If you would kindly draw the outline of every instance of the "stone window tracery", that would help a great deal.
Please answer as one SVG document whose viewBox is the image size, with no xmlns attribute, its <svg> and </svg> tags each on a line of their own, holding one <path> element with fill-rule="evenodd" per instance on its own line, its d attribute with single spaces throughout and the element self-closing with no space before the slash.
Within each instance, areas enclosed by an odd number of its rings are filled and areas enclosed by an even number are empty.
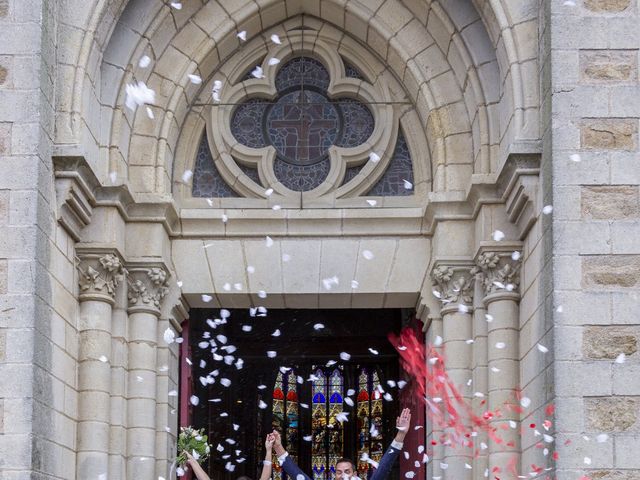
<svg viewBox="0 0 640 480">
<path fill-rule="evenodd" d="M 238 63 L 235 72 L 229 70 L 227 78 L 238 78 L 238 82 L 223 89 L 221 102 L 210 106 L 211 117 L 197 153 L 192 191 L 192 197 L 222 198 L 227 197 L 264 199 L 272 195 L 270 203 L 282 199 L 347 199 L 363 196 L 413 196 L 414 171 L 411 150 L 400 125 L 400 118 L 407 110 L 408 101 L 393 101 L 401 90 L 390 89 L 388 79 L 365 70 L 316 39 L 311 54 L 301 47 L 298 54 L 286 54 L 278 65 L 270 65 L 267 60 L 276 57 L 277 52 L 267 52 L 260 63 L 265 78 L 254 78 L 247 70 L 251 65 Z M 369 83 L 368 78 L 376 78 L 375 83 Z"/>
</svg>

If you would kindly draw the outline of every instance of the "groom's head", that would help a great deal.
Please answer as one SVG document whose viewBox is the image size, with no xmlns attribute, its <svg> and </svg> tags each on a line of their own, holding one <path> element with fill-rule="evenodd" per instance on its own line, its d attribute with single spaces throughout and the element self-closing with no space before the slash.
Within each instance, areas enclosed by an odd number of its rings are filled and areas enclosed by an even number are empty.
<svg viewBox="0 0 640 480">
<path fill-rule="evenodd" d="M 337 480 L 345 480 L 356 475 L 356 471 L 355 464 L 349 459 L 345 458 L 341 458 L 336 462 L 335 471 L 336 471 L 335 478 Z"/>
</svg>

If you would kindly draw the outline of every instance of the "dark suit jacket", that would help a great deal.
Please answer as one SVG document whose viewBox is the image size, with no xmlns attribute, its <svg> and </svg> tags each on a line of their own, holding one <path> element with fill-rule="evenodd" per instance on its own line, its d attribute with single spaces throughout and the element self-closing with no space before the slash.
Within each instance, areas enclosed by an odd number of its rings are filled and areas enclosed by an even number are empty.
<svg viewBox="0 0 640 480">
<path fill-rule="evenodd" d="M 394 464 L 401 451 L 390 446 L 384 454 L 377 469 L 375 469 L 370 480 L 385 480 L 389 475 Z M 288 454 L 282 466 L 283 469 L 288 476 L 290 480 L 311 480 L 309 476 L 305 474 L 291 458 Z"/>
</svg>

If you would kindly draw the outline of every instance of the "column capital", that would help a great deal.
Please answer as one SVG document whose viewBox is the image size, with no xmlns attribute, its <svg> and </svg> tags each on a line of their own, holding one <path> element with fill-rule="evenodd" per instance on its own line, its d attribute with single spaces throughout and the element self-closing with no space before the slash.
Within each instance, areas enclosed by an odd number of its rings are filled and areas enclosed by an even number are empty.
<svg viewBox="0 0 640 480">
<path fill-rule="evenodd" d="M 169 290 L 168 283 L 169 274 L 166 268 L 161 263 L 132 263 L 127 265 L 127 269 L 129 273 L 128 280 L 128 309 L 129 313 L 146 312 L 159 316 L 160 314 L 163 300 Z"/>
<path fill-rule="evenodd" d="M 502 294 L 510 298 L 519 298 L 521 259 L 520 252 L 509 249 L 483 249 L 479 251 L 475 261 L 476 266 L 473 273 L 479 277 L 486 297 L 490 296 L 497 299 Z"/>
<path fill-rule="evenodd" d="M 459 309 L 459 305 L 463 305 L 467 307 L 471 308 L 473 303 L 473 286 L 474 277 L 472 273 L 473 263 L 468 260 L 437 260 L 434 264 L 431 275 L 435 288 L 434 293 L 439 299 L 443 305 L 443 309 L 449 306 Z"/>
<path fill-rule="evenodd" d="M 116 249 L 102 248 L 77 248 L 76 253 L 79 260 L 77 267 L 79 275 L 78 277 L 79 289 L 79 301 L 93 300 L 106 302 L 113 305 L 115 301 L 116 288 L 119 284 L 128 274 Z"/>
</svg>

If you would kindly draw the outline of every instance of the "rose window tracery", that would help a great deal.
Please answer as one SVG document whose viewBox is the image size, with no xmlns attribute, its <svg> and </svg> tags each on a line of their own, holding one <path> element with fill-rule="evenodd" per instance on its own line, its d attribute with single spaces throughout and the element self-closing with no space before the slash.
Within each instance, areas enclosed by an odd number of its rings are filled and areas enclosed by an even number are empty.
<svg viewBox="0 0 640 480">
<path fill-rule="evenodd" d="M 193 197 L 219 198 L 232 197 L 266 198 L 264 191 L 273 189 L 276 198 L 303 194 L 303 198 L 320 198 L 324 195 L 344 199 L 362 196 L 413 196 L 413 160 L 400 120 L 402 107 L 393 106 L 387 84 L 378 80 L 372 85 L 359 68 L 337 54 L 332 60 L 300 54 L 273 67 L 266 64 L 271 55 L 266 55 L 262 61 L 263 78 L 256 78 L 241 72 L 238 82 L 230 87 L 221 107 L 212 106 L 213 122 L 202 135 L 195 165 L 191 193 Z M 238 68 L 246 73 L 247 65 Z"/>
</svg>

